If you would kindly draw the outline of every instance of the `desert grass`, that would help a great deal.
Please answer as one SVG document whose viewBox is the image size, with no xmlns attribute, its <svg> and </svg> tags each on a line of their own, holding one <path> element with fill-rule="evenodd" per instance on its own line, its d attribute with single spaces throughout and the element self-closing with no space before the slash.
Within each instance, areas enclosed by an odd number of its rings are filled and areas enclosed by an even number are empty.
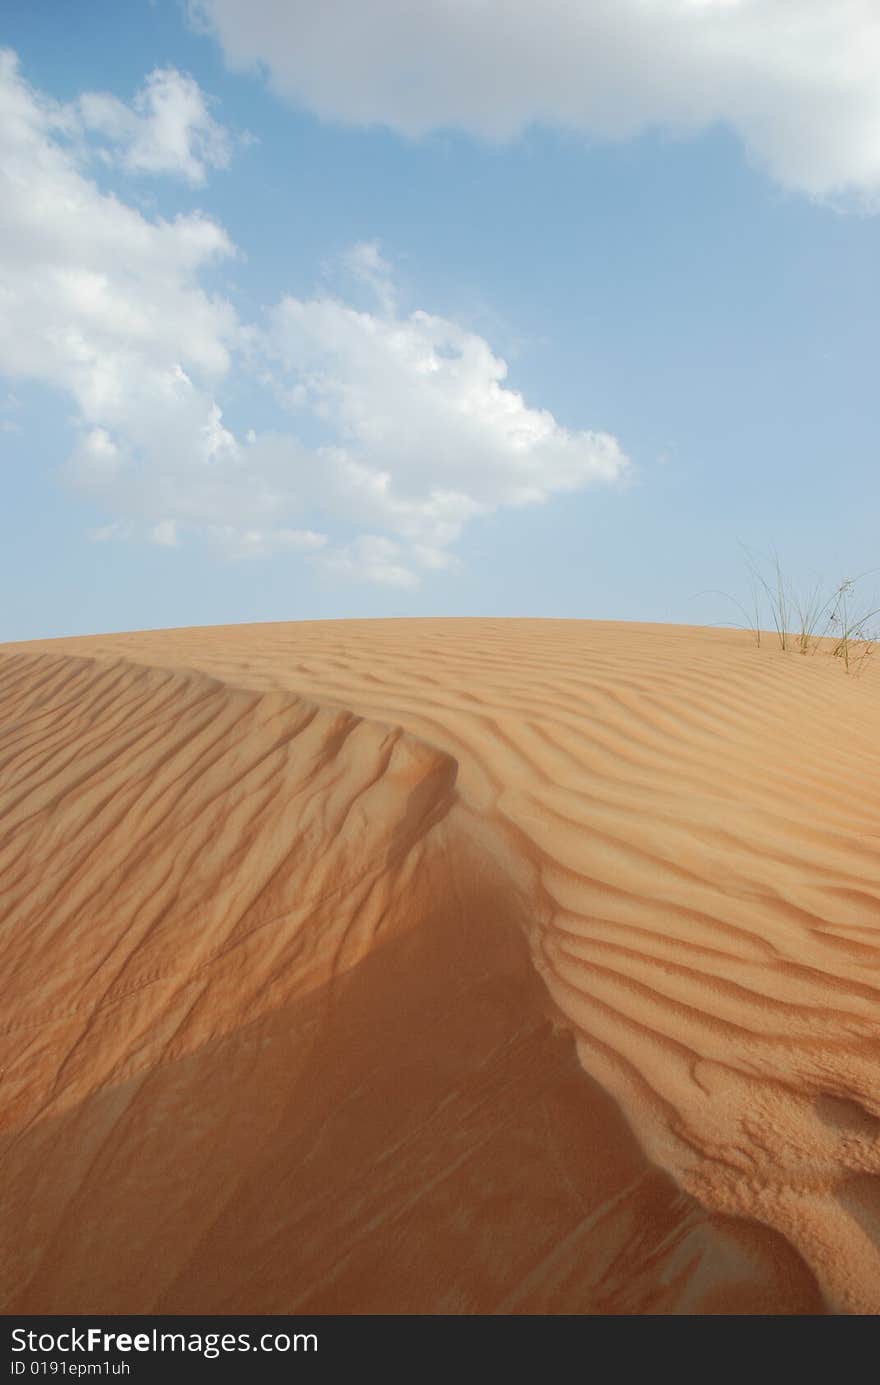
<svg viewBox="0 0 880 1385">
<path fill-rule="evenodd" d="M 842 658 L 847 672 L 858 670 L 873 651 L 878 639 L 878 630 L 870 623 L 880 618 L 880 605 L 868 611 L 852 605 L 856 586 L 860 578 L 844 580 L 836 590 L 829 620 L 829 631 L 834 637 L 833 655 Z"/>
<path fill-rule="evenodd" d="M 861 585 L 877 568 L 840 581 L 831 591 L 820 578 L 805 592 L 795 588 L 785 575 L 779 556 L 774 549 L 769 557 L 758 554 L 742 545 L 750 577 L 751 600 L 748 606 L 726 592 L 715 589 L 700 595 L 719 595 L 735 604 L 745 618 L 745 622 L 721 622 L 717 624 L 750 631 L 757 645 L 761 646 L 762 634 L 768 615 L 781 651 L 796 650 L 805 656 L 830 647 L 831 654 L 842 659 L 847 673 L 858 672 L 880 641 L 880 604 L 860 599 Z"/>
</svg>

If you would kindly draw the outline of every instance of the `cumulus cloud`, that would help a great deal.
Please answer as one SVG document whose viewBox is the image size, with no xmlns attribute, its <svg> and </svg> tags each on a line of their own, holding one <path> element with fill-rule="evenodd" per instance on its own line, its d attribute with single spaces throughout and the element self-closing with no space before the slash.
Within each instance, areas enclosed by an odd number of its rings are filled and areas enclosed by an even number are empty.
<svg viewBox="0 0 880 1385">
<path fill-rule="evenodd" d="M 616 440 L 605 433 L 567 431 L 548 411 L 529 407 L 520 393 L 506 385 L 507 367 L 483 338 L 446 319 L 418 310 L 404 316 L 392 311 L 370 314 L 329 298 L 304 301 L 286 297 L 271 314 L 267 334 L 282 380 L 290 380 L 293 406 L 309 408 L 333 430 L 337 443 L 322 449 L 322 490 L 337 512 L 347 509 L 371 526 L 389 530 L 418 547 L 422 566 L 441 566 L 440 552 L 457 539 L 466 520 L 499 507 L 540 503 L 552 495 L 622 476 L 627 462 Z"/>
<path fill-rule="evenodd" d="M 104 137 L 113 147 L 123 167 L 132 172 L 178 175 L 193 185 L 204 184 L 207 168 L 226 168 L 230 159 L 230 139 L 227 132 L 210 114 L 203 93 L 193 78 L 173 68 L 153 70 L 136 96 L 131 108 L 109 93 L 83 93 L 75 105 L 86 131 Z"/>
<path fill-rule="evenodd" d="M 876 0 L 577 0 L 445 0 L 428 6 L 391 0 L 189 0 L 194 22 L 216 35 L 231 66 L 263 66 L 276 91 L 325 118 L 357 123 L 380 123 L 411 137 L 442 127 L 457 127 L 491 139 L 510 139 L 531 122 L 549 122 L 604 138 L 627 138 L 654 126 L 688 134 L 721 122 L 738 132 L 752 156 L 785 185 L 818 197 L 854 192 L 872 200 L 880 197 L 880 12 Z"/>
<path fill-rule="evenodd" d="M 455 567 L 454 546 L 468 520 L 502 506 L 525 506 L 625 475 L 628 462 L 616 440 L 605 433 L 565 429 L 548 411 L 533 407 L 507 381 L 507 366 L 482 337 L 439 315 L 399 308 L 392 268 L 375 242 L 359 242 L 342 259 L 372 297 L 371 310 L 357 309 L 336 297 L 283 298 L 256 324 L 242 324 L 230 304 L 200 287 L 200 271 L 236 253 L 221 226 L 199 214 L 151 220 L 87 178 L 80 150 L 71 143 L 69 112 L 28 87 L 8 51 L 0 59 L 0 374 L 43 381 L 74 400 L 78 438 L 62 469 L 67 482 L 93 498 L 111 521 L 91 532 L 96 542 L 138 535 L 161 547 L 177 547 L 194 530 L 219 551 L 235 559 L 296 552 L 336 573 L 400 587 L 414 586 L 423 574 Z M 241 439 L 225 423 L 220 399 L 232 363 L 268 379 L 290 412 L 290 430 L 269 432 L 248 428 Z M 296 434 L 303 413 L 322 439 L 307 446 Z"/>
<path fill-rule="evenodd" d="M 208 507 L 235 452 L 234 440 L 224 427 L 212 390 L 227 373 L 241 330 L 231 305 L 202 291 L 198 271 L 233 254 L 233 246 L 219 225 L 198 214 L 151 221 L 113 195 L 102 193 L 82 172 L 81 152 L 67 143 L 71 128 L 68 111 L 31 89 L 20 75 L 14 53 L 1 51 L 0 66 L 0 371 L 12 379 L 35 379 L 56 387 L 74 401 L 81 434 L 66 467 L 68 478 L 114 508 L 139 512 L 154 525 L 188 506 L 194 511 Z"/>
</svg>

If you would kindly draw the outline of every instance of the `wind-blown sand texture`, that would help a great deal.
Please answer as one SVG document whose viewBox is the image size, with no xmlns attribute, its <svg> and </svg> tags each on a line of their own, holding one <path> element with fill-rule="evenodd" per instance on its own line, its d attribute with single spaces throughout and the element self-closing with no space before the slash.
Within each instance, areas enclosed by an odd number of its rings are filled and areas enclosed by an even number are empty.
<svg viewBox="0 0 880 1385">
<path fill-rule="evenodd" d="M 797 1312 L 880 1311 L 880 669 L 846 677 L 839 660 L 756 647 L 740 632 L 572 621 L 428 619 L 251 625 L 36 642 L 0 649 L 0 889 L 2 1238 L 0 1304 L 6 1312 Z"/>
</svg>

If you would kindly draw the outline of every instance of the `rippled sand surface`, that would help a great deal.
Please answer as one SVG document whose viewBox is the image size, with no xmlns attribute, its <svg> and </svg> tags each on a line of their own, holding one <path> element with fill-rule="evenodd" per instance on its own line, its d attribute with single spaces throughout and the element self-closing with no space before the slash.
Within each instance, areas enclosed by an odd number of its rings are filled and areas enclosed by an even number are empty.
<svg viewBox="0 0 880 1385">
<path fill-rule="evenodd" d="M 869 660 L 856 678 L 825 652 L 804 658 L 734 632 L 574 621 L 421 620 L 284 623 L 138 633 L 0 647 L 0 1161 L 0 1294 L 5 1311 L 336 1312 L 878 1312 L 880 1303 L 880 672 Z"/>
</svg>

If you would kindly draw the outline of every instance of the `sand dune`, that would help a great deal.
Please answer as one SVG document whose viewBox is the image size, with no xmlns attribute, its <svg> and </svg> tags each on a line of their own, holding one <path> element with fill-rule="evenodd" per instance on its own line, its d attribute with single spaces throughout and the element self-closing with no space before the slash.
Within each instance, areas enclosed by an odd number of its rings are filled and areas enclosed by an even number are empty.
<svg viewBox="0 0 880 1385">
<path fill-rule="evenodd" d="M 423 620 L 303 623 L 152 632 L 5 646 L 0 653 L 0 926 L 4 1308 L 19 1311 L 751 1312 L 880 1311 L 880 672 L 847 678 L 837 660 L 755 648 L 738 632 L 564 621 Z"/>
</svg>

